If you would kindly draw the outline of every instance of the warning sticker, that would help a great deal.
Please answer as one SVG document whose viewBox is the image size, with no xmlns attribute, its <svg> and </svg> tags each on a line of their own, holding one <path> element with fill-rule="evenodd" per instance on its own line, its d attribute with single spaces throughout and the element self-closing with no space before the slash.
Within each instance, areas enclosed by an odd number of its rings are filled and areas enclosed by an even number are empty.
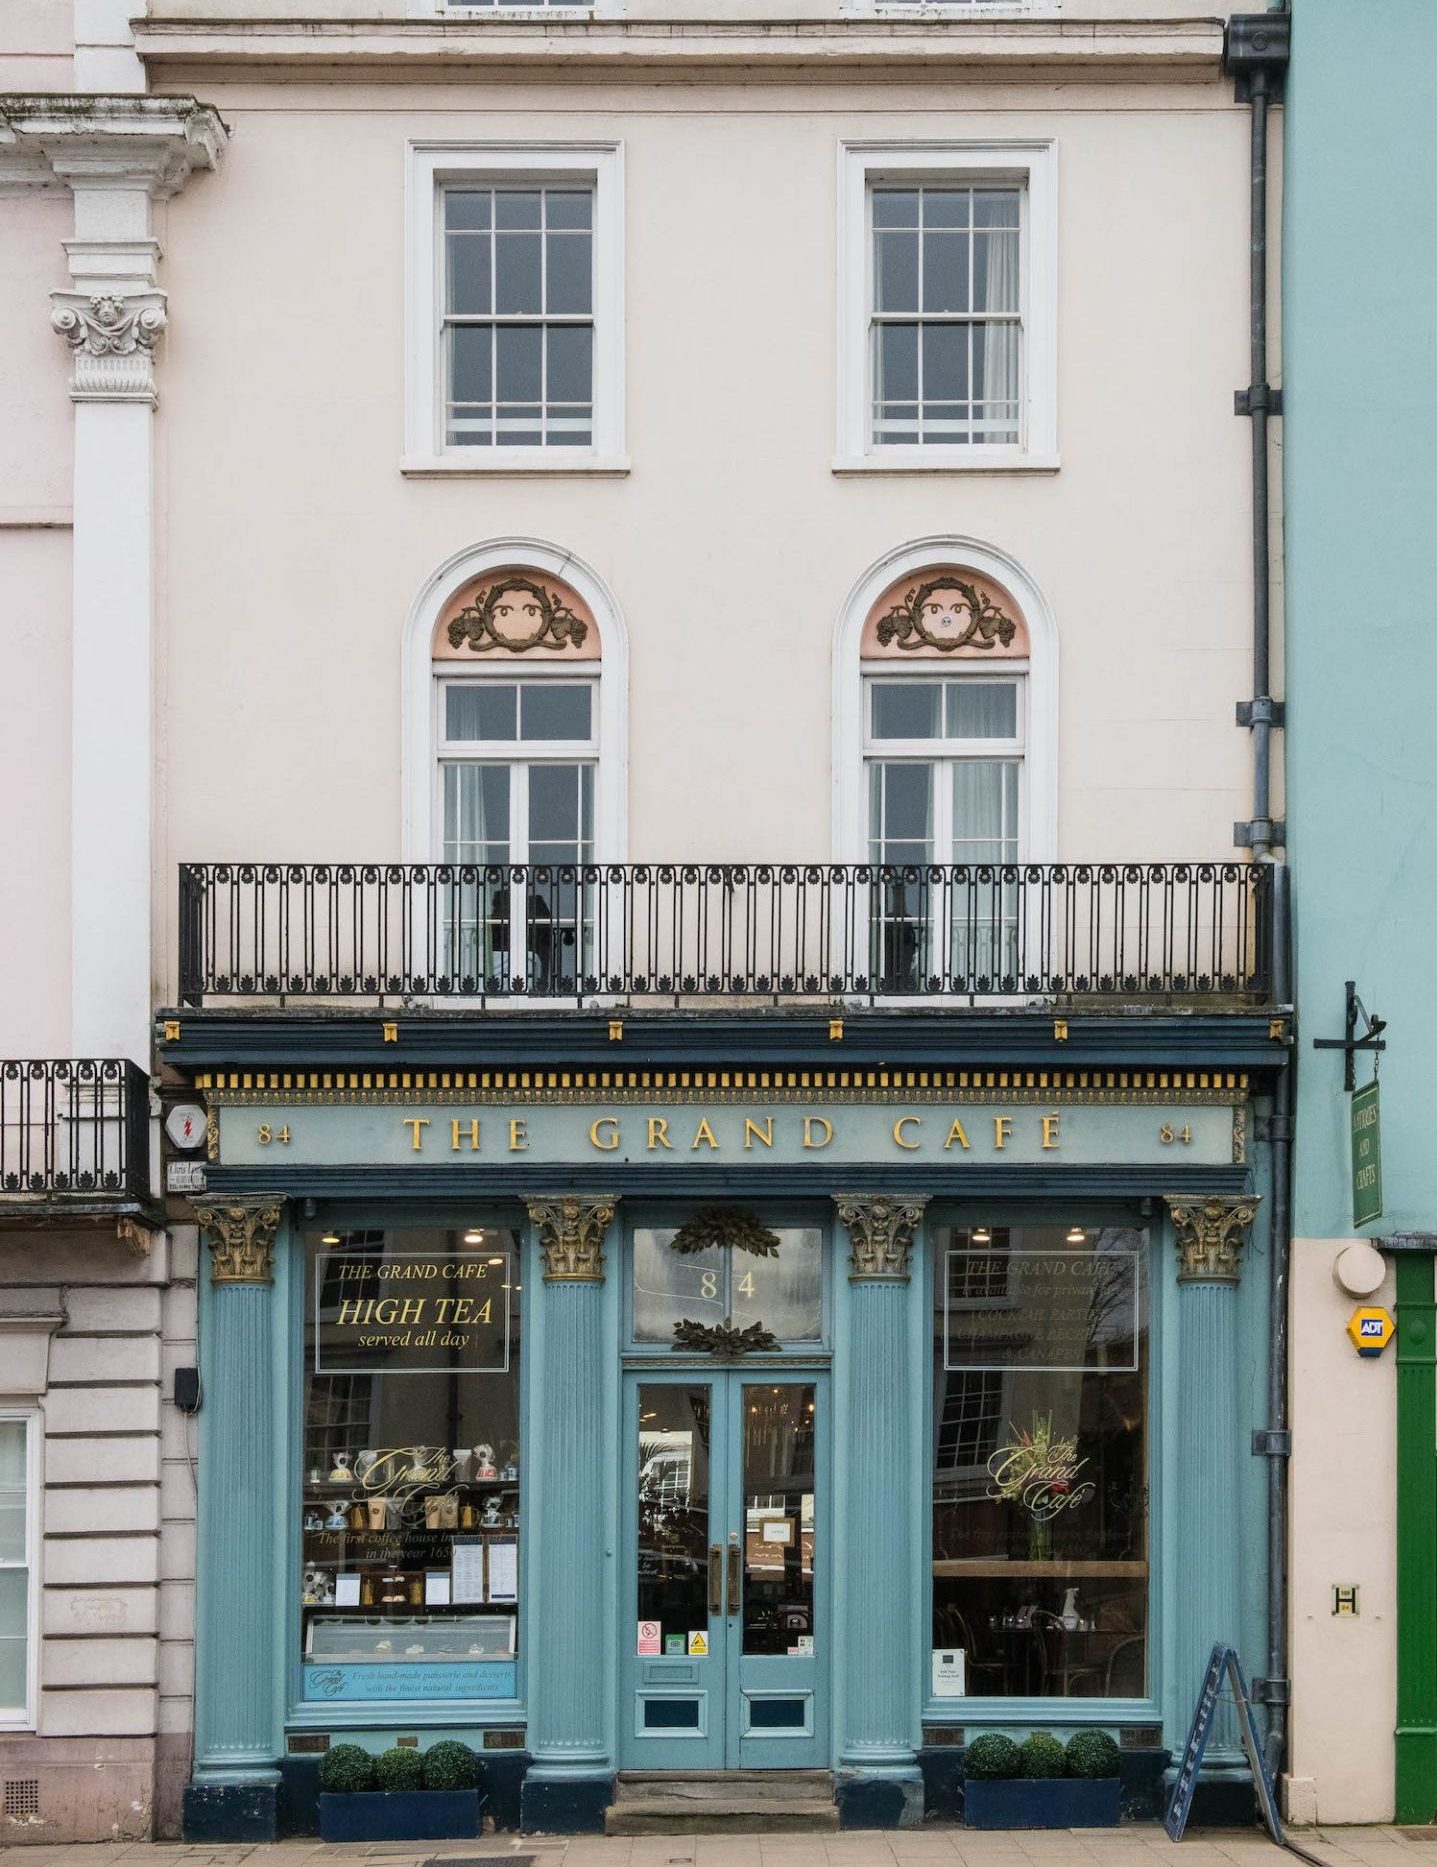
<svg viewBox="0 0 1437 1867">
<path fill-rule="evenodd" d="M 652 1620 L 640 1620 L 637 1625 L 637 1655 L 658 1655 L 661 1651 L 662 1630 L 660 1622 Z"/>
<path fill-rule="evenodd" d="M 688 1652 L 690 1656 L 707 1656 L 709 1652 L 708 1636 L 706 1631 L 701 1630 L 690 1632 L 688 1639 Z"/>
</svg>

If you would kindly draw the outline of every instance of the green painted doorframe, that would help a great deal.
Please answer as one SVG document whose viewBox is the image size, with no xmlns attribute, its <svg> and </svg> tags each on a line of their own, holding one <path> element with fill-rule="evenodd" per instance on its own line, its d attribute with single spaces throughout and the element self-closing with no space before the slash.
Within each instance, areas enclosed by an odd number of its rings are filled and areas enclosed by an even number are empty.
<svg viewBox="0 0 1437 1867">
<path fill-rule="evenodd" d="M 1395 1257 L 1397 1345 L 1397 1698 L 1395 1798 L 1397 1823 L 1426 1824 L 1437 1818 L 1437 1307 L 1434 1303 L 1434 1256 L 1428 1252 L 1402 1252 Z"/>
</svg>

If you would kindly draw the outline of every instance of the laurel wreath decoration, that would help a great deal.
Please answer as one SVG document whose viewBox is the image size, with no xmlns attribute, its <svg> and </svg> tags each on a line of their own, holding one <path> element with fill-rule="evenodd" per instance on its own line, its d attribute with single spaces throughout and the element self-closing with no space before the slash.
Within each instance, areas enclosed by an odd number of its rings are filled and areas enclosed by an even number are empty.
<svg viewBox="0 0 1437 1867">
<path fill-rule="evenodd" d="M 764 1226 L 752 1212 L 738 1207 L 715 1206 L 699 1209 L 676 1232 L 669 1245 L 670 1250 L 679 1255 L 694 1255 L 713 1248 L 732 1247 L 757 1257 L 775 1257 L 779 1253 L 780 1241 L 776 1233 Z"/>
<path fill-rule="evenodd" d="M 722 1359 L 735 1359 L 747 1353 L 775 1351 L 780 1347 L 779 1339 L 758 1322 L 738 1330 L 727 1316 L 721 1325 L 709 1326 L 685 1319 L 674 1325 L 674 1349 L 684 1349 L 710 1353 Z"/>
</svg>

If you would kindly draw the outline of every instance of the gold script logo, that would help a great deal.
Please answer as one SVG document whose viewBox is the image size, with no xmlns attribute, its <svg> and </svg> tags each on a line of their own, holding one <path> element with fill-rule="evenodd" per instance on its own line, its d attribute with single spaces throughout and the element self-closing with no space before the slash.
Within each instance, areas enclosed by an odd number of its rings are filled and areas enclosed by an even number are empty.
<svg viewBox="0 0 1437 1867">
<path fill-rule="evenodd" d="M 1031 1432 L 1011 1426 L 1014 1438 L 994 1451 L 988 1462 L 991 1498 L 1017 1504 L 1038 1524 L 1048 1523 L 1063 1512 L 1084 1504 L 1095 1495 L 1096 1485 L 1079 1477 L 1089 1460 L 1077 1457 L 1077 1437 L 1054 1436 L 1051 1413 L 1043 1418 L 1035 1415 Z"/>
</svg>

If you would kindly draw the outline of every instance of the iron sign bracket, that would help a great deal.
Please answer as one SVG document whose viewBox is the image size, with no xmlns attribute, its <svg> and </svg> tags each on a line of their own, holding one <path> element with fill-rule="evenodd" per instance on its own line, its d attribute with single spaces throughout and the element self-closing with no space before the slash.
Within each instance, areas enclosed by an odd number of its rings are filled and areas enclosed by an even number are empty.
<svg viewBox="0 0 1437 1867">
<path fill-rule="evenodd" d="M 1342 1039 L 1312 1039 L 1314 1049 L 1337 1049 L 1345 1052 L 1344 1089 L 1349 1093 L 1355 1090 L 1355 1060 L 1357 1051 L 1377 1053 L 1385 1051 L 1387 1044 L 1381 1037 L 1387 1021 L 1368 1012 L 1357 995 L 1354 981 L 1345 981 L 1346 1006 L 1345 1034 Z M 1362 1034 L 1358 1034 L 1359 1019 L 1362 1025 Z"/>
</svg>

